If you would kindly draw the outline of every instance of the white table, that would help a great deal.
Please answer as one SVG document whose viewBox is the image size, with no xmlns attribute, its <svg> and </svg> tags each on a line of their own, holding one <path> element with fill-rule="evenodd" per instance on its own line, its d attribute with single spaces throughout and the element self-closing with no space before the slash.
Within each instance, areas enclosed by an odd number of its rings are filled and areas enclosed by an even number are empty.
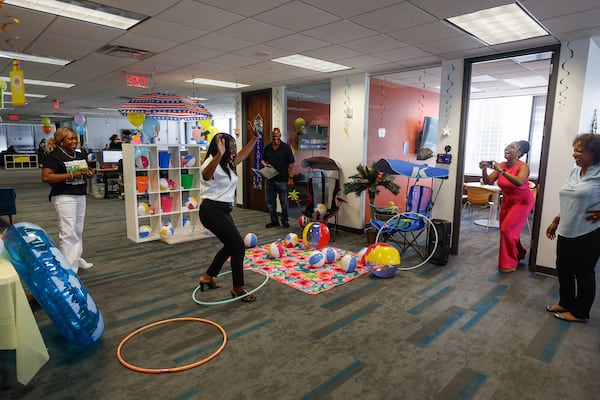
<svg viewBox="0 0 600 400">
<path fill-rule="evenodd" d="M 490 191 L 491 195 L 491 201 L 492 201 L 490 217 L 489 219 L 484 219 L 474 220 L 473 223 L 477 225 L 495 228 L 499 228 L 498 209 L 499 211 L 499 197 L 501 192 L 501 188 L 499 186 L 493 185 L 482 184 L 478 182 L 470 182 L 465 184 L 465 186 L 472 187 L 479 187 L 484 189 Z"/>
<path fill-rule="evenodd" d="M 7 350 L 16 349 L 16 377 L 19 382 L 26 385 L 43 365 L 49 360 L 49 355 L 35 319 L 23 289 L 18 275 L 10 261 L 0 255 L 0 350 Z"/>
</svg>

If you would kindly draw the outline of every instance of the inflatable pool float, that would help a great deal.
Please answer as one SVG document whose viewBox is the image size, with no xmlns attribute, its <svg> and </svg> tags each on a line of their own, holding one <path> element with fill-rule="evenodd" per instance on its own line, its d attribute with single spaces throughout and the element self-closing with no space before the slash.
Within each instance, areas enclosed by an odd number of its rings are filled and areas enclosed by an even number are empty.
<svg viewBox="0 0 600 400">
<path fill-rule="evenodd" d="M 101 314 L 92 298 L 71 268 L 66 258 L 42 228 L 32 223 L 21 222 L 9 226 L 2 237 L 5 249 L 11 262 L 22 280 L 67 341 L 80 346 L 88 346 L 100 339 L 104 329 L 104 322 Z"/>
</svg>

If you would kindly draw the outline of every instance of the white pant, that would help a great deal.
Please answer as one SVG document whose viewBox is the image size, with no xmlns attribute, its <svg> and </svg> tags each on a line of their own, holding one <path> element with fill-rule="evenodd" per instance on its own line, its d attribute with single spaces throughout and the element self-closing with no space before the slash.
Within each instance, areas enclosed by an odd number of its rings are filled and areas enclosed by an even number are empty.
<svg viewBox="0 0 600 400">
<path fill-rule="evenodd" d="M 86 208 L 86 195 L 58 195 L 51 198 L 58 218 L 60 249 L 71 265 L 72 269 L 77 271 L 83 248 L 82 238 Z"/>
</svg>

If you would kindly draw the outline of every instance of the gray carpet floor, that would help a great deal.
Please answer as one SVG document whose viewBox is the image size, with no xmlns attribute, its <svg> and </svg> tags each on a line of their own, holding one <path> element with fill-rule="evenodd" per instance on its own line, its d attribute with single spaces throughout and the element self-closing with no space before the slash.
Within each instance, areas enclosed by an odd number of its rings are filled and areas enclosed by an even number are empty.
<svg viewBox="0 0 600 400">
<path fill-rule="evenodd" d="M 66 342 L 41 308 L 33 303 L 34 312 L 51 358 L 26 387 L 16 382 L 14 350 L 0 351 L 0 368 L 7 370 L 9 389 L 0 391 L 0 399 L 351 399 L 600 399 L 600 308 L 597 304 L 587 325 L 557 321 L 544 307 L 557 301 L 558 285 L 555 277 L 531 273 L 524 265 L 512 274 L 499 274 L 496 269 L 498 232 L 471 224 L 467 217 L 463 218 L 459 256 L 452 256 L 446 267 L 429 264 L 415 270 L 398 272 L 394 278 L 382 280 L 367 275 L 314 297 L 272 280 L 258 292 L 258 301 L 249 304 L 237 302 L 215 306 L 198 306 L 191 297 L 199 278 L 220 245 L 214 238 L 168 246 L 160 241 L 137 244 L 126 239 L 124 202 L 116 198 L 98 199 L 88 196 L 83 256 L 95 266 L 78 274 L 104 316 L 106 327 L 101 341 L 85 349 Z M 221 324 L 229 338 L 223 352 L 205 364 L 183 372 L 156 374 L 137 373 L 120 365 L 115 353 L 120 342 L 134 330 L 156 321 L 187 316 L 205 319 Z M 199 361 L 215 352 L 223 341 L 219 330 L 206 323 L 185 322 L 162 325 L 135 336 L 123 347 L 123 357 L 132 364 L 148 368 L 174 367 Z M 39 170 L 11 171 L 0 170 L 0 185 L 17 188 L 17 222 L 25 221 L 37 224 L 58 242 L 55 214 L 47 198 L 49 187 L 41 182 Z M 260 244 L 282 238 L 289 231 L 301 232 L 298 227 L 266 229 L 268 214 L 239 208 L 232 212 L 241 232 L 256 232 Z M 368 244 L 364 235 L 339 230 L 333 246 L 355 251 Z M 204 301 L 227 299 L 231 282 L 228 274 L 219 279 L 224 287 L 198 294 Z M 246 271 L 247 287 L 252 288 L 263 282 L 261 275 Z M 9 219 L 0 216 L 0 230 L 6 227 Z M 530 240 L 525 226 L 522 242 L 528 244 Z"/>
</svg>

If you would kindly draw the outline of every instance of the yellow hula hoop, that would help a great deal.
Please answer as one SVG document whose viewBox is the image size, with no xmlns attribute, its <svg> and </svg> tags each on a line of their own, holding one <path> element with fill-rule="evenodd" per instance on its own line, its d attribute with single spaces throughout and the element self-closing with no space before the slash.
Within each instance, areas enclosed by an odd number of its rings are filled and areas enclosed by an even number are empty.
<svg viewBox="0 0 600 400">
<path fill-rule="evenodd" d="M 120 363 L 127 368 L 138 372 L 149 373 L 167 373 L 184 371 L 204 364 L 213 359 L 222 352 L 226 345 L 227 341 L 227 334 L 223 327 L 212 321 L 194 317 L 179 317 L 155 322 L 142 327 L 129 334 L 119 344 L 117 351 L 117 357 Z M 178 322 L 181 321 L 192 321 L 206 323 L 215 327 L 220 331 L 223 337 L 223 341 L 220 347 L 211 355 L 201 360 L 194 363 L 172 368 L 164 368 L 156 369 L 139 367 L 131 364 L 124 360 L 121 354 L 121 351 L 126 342 L 130 340 L 134 336 L 153 327 L 172 322 Z"/>
</svg>

